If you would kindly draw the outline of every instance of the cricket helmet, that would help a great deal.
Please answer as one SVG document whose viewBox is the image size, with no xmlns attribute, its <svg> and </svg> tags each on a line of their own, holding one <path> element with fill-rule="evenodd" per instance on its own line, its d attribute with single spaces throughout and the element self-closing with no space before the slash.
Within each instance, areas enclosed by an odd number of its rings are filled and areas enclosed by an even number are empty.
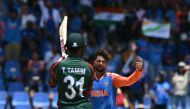
<svg viewBox="0 0 190 109">
<path fill-rule="evenodd" d="M 86 44 L 85 41 L 84 37 L 79 33 L 73 33 L 69 34 L 69 35 L 67 39 L 66 44 L 65 46 L 69 48 L 76 48 L 85 47 Z"/>
</svg>

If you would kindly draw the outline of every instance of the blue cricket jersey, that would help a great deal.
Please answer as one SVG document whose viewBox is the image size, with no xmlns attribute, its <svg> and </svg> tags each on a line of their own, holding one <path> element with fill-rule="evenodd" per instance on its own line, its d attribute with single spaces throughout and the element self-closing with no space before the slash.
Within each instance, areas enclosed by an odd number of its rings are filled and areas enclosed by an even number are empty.
<svg viewBox="0 0 190 109">
<path fill-rule="evenodd" d="M 119 87 L 132 85 L 134 83 L 139 80 L 142 74 L 142 71 L 135 71 L 135 73 L 134 73 L 128 77 L 124 77 L 114 73 L 109 73 L 107 72 L 104 76 L 99 79 L 95 78 L 93 81 L 93 85 L 92 90 L 90 94 L 90 99 L 93 105 L 93 109 L 116 109 L 116 89 Z"/>
<path fill-rule="evenodd" d="M 112 76 L 106 75 L 104 77 L 98 80 L 96 78 L 93 82 L 93 87 L 91 93 L 91 101 L 93 105 L 93 109 L 115 109 L 116 107 L 116 89 L 113 85 L 113 83 Z"/>
</svg>

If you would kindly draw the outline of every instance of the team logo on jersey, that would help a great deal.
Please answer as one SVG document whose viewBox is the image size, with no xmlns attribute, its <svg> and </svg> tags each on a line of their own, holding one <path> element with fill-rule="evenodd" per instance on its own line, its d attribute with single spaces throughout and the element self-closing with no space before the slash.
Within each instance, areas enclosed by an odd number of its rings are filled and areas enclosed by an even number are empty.
<svg viewBox="0 0 190 109">
<path fill-rule="evenodd" d="M 75 41 L 72 46 L 73 47 L 78 47 L 77 43 Z"/>
<path fill-rule="evenodd" d="M 104 86 L 108 86 L 109 82 L 108 81 L 104 81 Z"/>
</svg>

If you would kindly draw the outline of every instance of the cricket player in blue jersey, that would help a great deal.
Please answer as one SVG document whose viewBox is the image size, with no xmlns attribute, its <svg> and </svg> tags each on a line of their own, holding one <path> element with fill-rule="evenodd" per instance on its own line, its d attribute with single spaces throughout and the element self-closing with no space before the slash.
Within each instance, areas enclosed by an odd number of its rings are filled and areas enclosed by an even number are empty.
<svg viewBox="0 0 190 109">
<path fill-rule="evenodd" d="M 128 77 L 121 76 L 115 73 L 107 72 L 106 71 L 109 59 L 107 51 L 103 49 L 101 49 L 96 52 L 95 57 L 94 64 L 93 62 L 95 73 L 95 77 L 93 81 L 93 85 L 92 90 L 90 94 L 90 99 L 93 105 L 93 109 L 116 109 L 116 89 L 120 87 L 127 86 L 129 86 L 133 84 L 140 79 L 143 71 L 143 63 L 141 58 L 139 56 L 136 60 L 135 65 L 136 69 L 133 73 L 133 74 Z"/>
</svg>

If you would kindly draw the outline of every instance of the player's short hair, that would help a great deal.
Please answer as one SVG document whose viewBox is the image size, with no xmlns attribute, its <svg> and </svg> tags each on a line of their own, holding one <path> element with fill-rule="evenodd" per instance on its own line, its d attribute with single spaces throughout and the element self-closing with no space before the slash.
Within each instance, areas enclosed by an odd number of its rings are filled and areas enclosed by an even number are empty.
<svg viewBox="0 0 190 109">
<path fill-rule="evenodd" d="M 108 62 L 110 60 L 110 56 L 107 50 L 103 49 L 100 49 L 96 51 L 94 58 L 94 60 L 98 57 L 96 56 L 101 56 Z"/>
</svg>

